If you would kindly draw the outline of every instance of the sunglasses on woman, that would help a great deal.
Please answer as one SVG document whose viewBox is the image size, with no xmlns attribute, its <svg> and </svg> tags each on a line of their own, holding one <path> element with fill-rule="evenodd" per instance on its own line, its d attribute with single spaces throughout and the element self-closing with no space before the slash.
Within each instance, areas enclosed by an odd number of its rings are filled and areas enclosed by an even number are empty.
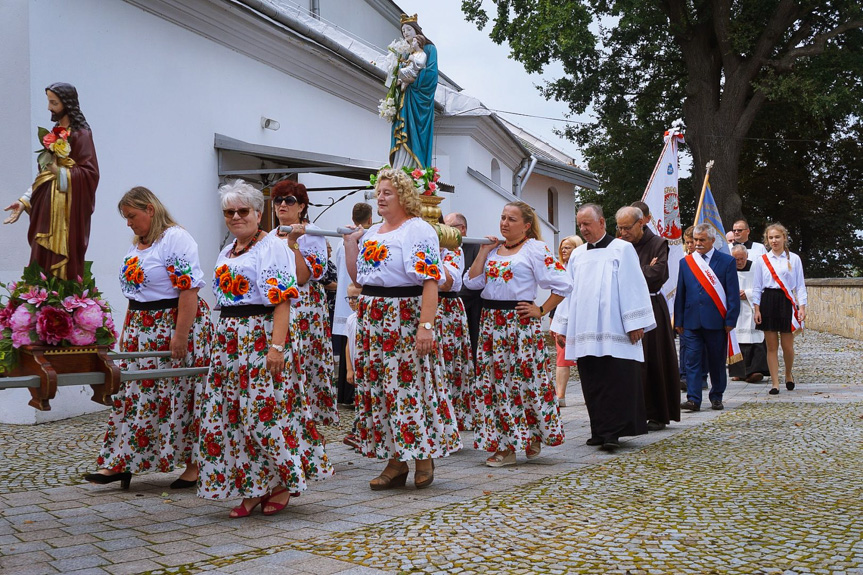
<svg viewBox="0 0 863 575">
<path fill-rule="evenodd" d="M 250 213 L 253 209 L 246 207 L 242 208 L 236 209 L 224 209 L 223 212 L 224 217 L 229 218 L 233 218 L 236 213 L 242 218 L 246 218 Z"/>
<path fill-rule="evenodd" d="M 295 205 L 299 202 L 295 196 L 280 196 L 272 198 L 272 204 L 277 205 L 284 203 L 289 206 Z"/>
</svg>

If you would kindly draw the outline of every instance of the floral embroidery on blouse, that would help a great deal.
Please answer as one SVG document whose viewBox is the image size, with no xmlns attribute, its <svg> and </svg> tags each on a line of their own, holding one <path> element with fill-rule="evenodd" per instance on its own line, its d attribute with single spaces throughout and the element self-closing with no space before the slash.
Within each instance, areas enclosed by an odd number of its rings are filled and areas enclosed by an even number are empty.
<svg viewBox="0 0 863 575">
<path fill-rule="evenodd" d="M 486 265 L 486 281 L 502 281 L 505 283 L 509 282 L 513 277 L 513 273 L 511 267 L 511 262 L 505 261 L 489 260 Z"/>
<path fill-rule="evenodd" d="M 565 272 L 566 270 L 559 260 L 557 260 L 550 255 L 546 255 L 544 262 L 546 267 L 552 268 L 557 271 Z"/>
<path fill-rule="evenodd" d="M 370 272 L 380 268 L 382 263 L 389 259 L 389 250 L 386 245 L 374 240 L 366 240 L 363 245 L 360 255 L 360 263 L 364 272 Z"/>
<path fill-rule="evenodd" d="M 306 254 L 305 259 L 311 272 L 312 277 L 317 278 L 323 277 L 324 269 L 324 262 L 316 253 L 311 253 L 307 255 Z"/>
<path fill-rule="evenodd" d="M 444 263 L 453 264 L 455 265 L 457 259 L 461 254 L 461 248 L 457 248 L 453 250 L 448 250 L 446 254 L 443 259 Z"/>
<path fill-rule="evenodd" d="M 215 279 L 218 283 L 218 288 L 225 296 L 228 301 L 238 301 L 242 300 L 244 295 L 249 292 L 250 287 L 248 279 L 241 274 L 235 274 L 227 265 L 223 264 L 215 270 Z"/>
<path fill-rule="evenodd" d="M 425 275 L 434 280 L 439 280 L 441 276 L 439 259 L 435 255 L 435 250 L 430 246 L 424 244 L 415 245 L 416 250 L 413 255 L 414 270 L 421 275 Z"/>
<path fill-rule="evenodd" d="M 134 291 L 138 290 L 144 285 L 146 278 L 144 271 L 137 256 L 134 256 L 125 258 L 124 263 L 121 269 L 121 281 L 127 285 L 130 291 Z"/>
<path fill-rule="evenodd" d="M 168 260 L 174 262 L 167 264 L 167 270 L 172 286 L 179 290 L 189 290 L 192 286 L 192 267 L 190 263 L 182 258 L 175 257 Z"/>
<path fill-rule="evenodd" d="M 264 274 L 270 276 L 264 281 L 269 287 L 266 294 L 269 303 L 276 305 L 290 299 L 299 297 L 299 291 L 296 285 L 295 277 L 290 275 L 286 276 L 280 272 L 267 270 Z"/>
</svg>

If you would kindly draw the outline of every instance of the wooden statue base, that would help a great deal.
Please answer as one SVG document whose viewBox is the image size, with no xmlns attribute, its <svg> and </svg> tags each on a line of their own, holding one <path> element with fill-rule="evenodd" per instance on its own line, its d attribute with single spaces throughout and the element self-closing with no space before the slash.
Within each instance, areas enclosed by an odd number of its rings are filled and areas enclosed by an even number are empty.
<svg viewBox="0 0 863 575">
<path fill-rule="evenodd" d="M 90 372 L 100 372 L 105 374 L 105 384 L 90 385 L 93 390 L 92 401 L 104 405 L 111 405 L 111 396 L 120 389 L 120 370 L 108 356 L 109 346 L 58 347 L 33 345 L 19 347 L 20 364 L 8 375 L 17 376 L 36 375 L 40 377 L 41 382 L 39 387 L 29 389 L 32 396 L 29 405 L 39 410 L 47 411 L 51 409 L 49 401 L 55 397 L 57 389 L 57 375 Z"/>
</svg>

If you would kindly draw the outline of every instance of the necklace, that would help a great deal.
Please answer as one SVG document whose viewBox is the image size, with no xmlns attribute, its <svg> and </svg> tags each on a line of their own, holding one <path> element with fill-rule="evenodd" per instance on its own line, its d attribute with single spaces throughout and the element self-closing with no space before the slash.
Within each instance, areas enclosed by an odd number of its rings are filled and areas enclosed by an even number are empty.
<svg viewBox="0 0 863 575">
<path fill-rule="evenodd" d="M 260 235 L 260 229 L 247 245 L 238 251 L 237 248 L 237 239 L 235 239 L 234 244 L 231 250 L 231 254 L 233 257 L 237 257 L 246 253 L 257 243 Z"/>
<path fill-rule="evenodd" d="M 504 244 L 504 248 L 511 250 L 519 246 L 525 242 L 525 241 L 529 238 L 525 235 L 522 239 L 513 244 L 509 245 L 510 244 Z"/>
</svg>

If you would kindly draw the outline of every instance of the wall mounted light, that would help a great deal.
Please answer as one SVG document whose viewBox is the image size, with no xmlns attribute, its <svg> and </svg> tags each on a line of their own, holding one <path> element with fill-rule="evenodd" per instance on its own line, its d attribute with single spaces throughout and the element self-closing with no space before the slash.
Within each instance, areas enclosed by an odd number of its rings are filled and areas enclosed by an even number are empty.
<svg viewBox="0 0 863 575">
<path fill-rule="evenodd" d="M 280 126 L 279 122 L 273 119 L 268 118 L 261 116 L 261 126 L 263 129 L 267 129 L 275 131 L 279 130 Z"/>
</svg>

